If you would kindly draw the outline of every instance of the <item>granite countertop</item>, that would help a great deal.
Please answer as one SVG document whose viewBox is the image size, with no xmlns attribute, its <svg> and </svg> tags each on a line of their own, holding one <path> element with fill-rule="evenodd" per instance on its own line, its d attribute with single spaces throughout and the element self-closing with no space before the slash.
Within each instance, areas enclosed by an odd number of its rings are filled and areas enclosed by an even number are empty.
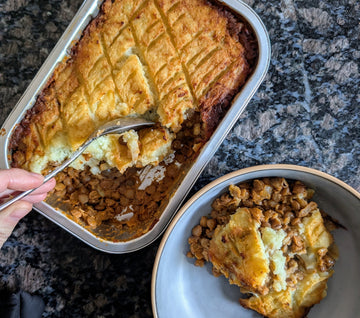
<svg viewBox="0 0 360 318">
<path fill-rule="evenodd" d="M 260 164 L 281 163 L 297 164 L 318 169 L 341 179 L 359 191 L 360 187 L 360 118 L 359 114 L 360 6 L 358 0 L 315 0 L 311 1 L 299 0 L 246 0 L 248 4 L 260 15 L 268 29 L 272 45 L 272 57 L 269 70 L 264 82 L 248 106 L 202 174 L 191 193 L 218 177 L 237 169 Z M 124 255 L 111 255 L 100 252 L 86 245 L 34 211 L 19 224 L 11 237 L 0 252 L 0 290 L 23 290 L 42 296 L 46 305 L 43 317 L 152 317 L 150 286 L 152 268 L 159 240 L 141 251 Z M 81 4 L 81 0 L 2 0 L 0 6 L 0 123 L 2 124 L 55 44 Z"/>
</svg>

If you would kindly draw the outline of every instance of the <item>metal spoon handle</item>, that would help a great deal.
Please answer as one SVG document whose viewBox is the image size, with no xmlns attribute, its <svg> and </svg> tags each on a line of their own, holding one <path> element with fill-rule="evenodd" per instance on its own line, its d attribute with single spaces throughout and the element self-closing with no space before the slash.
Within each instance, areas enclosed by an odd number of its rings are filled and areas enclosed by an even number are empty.
<svg viewBox="0 0 360 318">
<path fill-rule="evenodd" d="M 21 192 L 17 195 L 11 199 L 7 201 L 0 206 L 0 211 L 1 211 L 5 209 L 12 204 L 17 201 L 20 200 L 38 188 L 33 188 L 35 189 L 31 189 L 24 192 Z"/>
<path fill-rule="evenodd" d="M 59 166 L 57 167 L 52 171 L 44 177 L 44 180 L 42 184 L 46 183 L 48 181 L 69 165 L 82 154 L 82 153 L 86 148 L 93 140 L 94 139 L 90 139 L 86 141 L 73 153 L 73 154 Z M 16 191 L 12 193 L 17 193 L 15 196 L 1 205 L 0 206 L 0 211 L 1 211 L 8 207 L 12 204 L 30 194 L 41 186 L 40 184 L 40 186 L 26 191 L 24 192 L 18 192 Z M 12 196 L 12 194 L 9 195 Z"/>
<path fill-rule="evenodd" d="M 130 117 L 128 118 L 122 118 L 111 121 L 102 126 L 95 131 L 70 157 L 48 174 L 44 178 L 43 184 L 48 181 L 69 165 L 82 154 L 89 144 L 99 137 L 109 134 L 121 133 L 130 129 L 138 129 L 142 127 L 149 126 L 153 125 L 155 123 L 139 118 Z M 13 196 L 12 198 L 0 205 L 0 211 L 6 208 L 15 202 L 23 198 L 27 195 L 31 193 L 35 190 L 41 186 L 22 192 L 15 191 L 9 195 L 9 197 Z M 8 198 L 2 198 L 0 202 L 7 199 Z"/>
</svg>

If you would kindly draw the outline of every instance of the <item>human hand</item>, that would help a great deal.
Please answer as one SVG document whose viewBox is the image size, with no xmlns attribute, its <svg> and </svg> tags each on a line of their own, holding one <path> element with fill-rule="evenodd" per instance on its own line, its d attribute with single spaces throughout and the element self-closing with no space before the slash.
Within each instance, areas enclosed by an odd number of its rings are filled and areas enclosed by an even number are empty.
<svg viewBox="0 0 360 318">
<path fill-rule="evenodd" d="M 8 238 L 18 222 L 24 216 L 31 211 L 33 204 L 44 200 L 47 194 L 55 185 L 55 180 L 51 179 L 46 183 L 30 194 L 21 200 L 14 203 L 0 212 L 0 248 Z M 16 191 L 25 191 L 40 186 L 42 183 L 44 178 L 42 175 L 15 168 L 5 170 L 0 170 L 0 198 L 4 197 L 15 190 Z"/>
</svg>

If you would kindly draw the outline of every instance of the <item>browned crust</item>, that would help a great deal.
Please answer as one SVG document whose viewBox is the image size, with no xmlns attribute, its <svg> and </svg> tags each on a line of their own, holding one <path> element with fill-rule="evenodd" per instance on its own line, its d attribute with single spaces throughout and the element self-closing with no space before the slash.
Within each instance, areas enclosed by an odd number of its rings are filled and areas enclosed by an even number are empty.
<svg viewBox="0 0 360 318">
<path fill-rule="evenodd" d="M 106 13 L 107 9 L 111 2 L 111 0 L 106 0 L 101 7 L 98 15 L 90 21 L 90 22 L 85 28 L 79 40 L 75 42 L 71 50 L 69 58 L 63 61 L 56 67 L 54 72 L 49 79 L 39 94 L 33 107 L 27 110 L 24 117 L 14 130 L 11 136 L 9 144 L 9 150 L 11 150 L 12 159 L 11 166 L 14 167 L 22 167 L 25 162 L 26 146 L 23 140 L 25 136 L 31 134 L 30 125 L 37 122 L 40 116 L 47 108 L 46 101 L 50 91 L 54 87 L 55 83 L 56 74 L 61 72 L 65 68 L 67 63 L 73 63 L 73 57 L 76 56 L 79 49 L 83 44 L 83 39 L 87 38 L 93 29 L 95 29 L 103 20 L 104 14 Z"/>
<path fill-rule="evenodd" d="M 239 88 L 245 83 L 248 77 L 255 68 L 258 55 L 258 45 L 256 37 L 249 24 L 240 16 L 233 12 L 231 12 L 223 5 L 214 1 L 209 2 L 209 4 L 217 9 L 221 14 L 227 18 L 227 27 L 231 36 L 239 41 L 243 46 L 245 48 L 244 53 L 246 64 L 241 65 L 243 69 L 236 78 L 237 88 L 229 90 L 221 81 L 215 84 L 200 104 L 201 118 L 207 128 L 207 137 L 210 137 L 220 121 L 223 117 L 230 106 L 235 95 L 239 92 Z M 227 74 L 228 78 L 231 74 Z"/>
<path fill-rule="evenodd" d="M 205 127 L 205 137 L 208 139 L 229 107 L 235 95 L 244 83 L 254 67 L 257 54 L 257 49 L 256 38 L 250 28 L 241 17 L 235 15 L 223 6 L 213 2 L 203 1 L 220 12 L 221 15 L 226 17 L 228 22 L 227 27 L 231 36 L 241 42 L 245 49 L 245 57 L 249 62 L 239 66 L 243 69 L 239 74 L 227 74 L 216 83 L 211 88 L 203 99 L 199 101 L 199 108 L 201 115 L 201 119 Z M 65 68 L 67 63 L 72 63 L 74 58 L 85 44 L 91 33 L 99 27 L 103 22 L 106 15 L 110 10 L 113 2 L 112 0 L 105 0 L 101 7 L 100 12 L 89 24 L 85 29 L 79 41 L 75 43 L 71 51 L 70 58 L 60 64 L 56 69 L 53 75 L 48 81 L 39 95 L 33 107 L 27 111 L 25 115 L 12 134 L 9 145 L 12 160 L 11 165 L 14 167 L 23 167 L 29 155 L 41 142 L 41 138 L 33 138 L 34 142 L 33 147 L 34 149 L 30 149 L 26 142 L 27 137 L 32 134 L 36 134 L 36 129 L 31 129 L 31 125 L 38 123 L 40 115 L 47 109 L 46 100 L 55 84 L 54 79 L 56 74 Z M 236 88 L 230 88 L 226 85 L 227 77 L 235 76 Z"/>
<path fill-rule="evenodd" d="M 22 167 L 25 163 L 26 159 L 26 154 L 29 150 L 28 147 L 24 141 L 25 137 L 32 134 L 31 125 L 35 124 L 39 121 L 40 115 L 47 109 L 46 97 L 51 88 L 51 85 L 53 81 L 53 77 L 52 76 L 39 95 L 34 106 L 27 110 L 24 117 L 14 130 L 10 139 L 9 145 L 9 149 L 12 150 L 12 159 L 11 166 L 18 168 Z M 40 141 L 35 139 L 34 140 L 34 149 L 37 147 Z"/>
</svg>

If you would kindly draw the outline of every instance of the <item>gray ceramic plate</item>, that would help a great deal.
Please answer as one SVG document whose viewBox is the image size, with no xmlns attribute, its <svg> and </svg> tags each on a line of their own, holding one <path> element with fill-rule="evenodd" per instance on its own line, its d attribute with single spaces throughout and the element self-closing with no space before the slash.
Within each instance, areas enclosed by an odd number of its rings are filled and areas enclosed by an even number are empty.
<svg viewBox="0 0 360 318">
<path fill-rule="evenodd" d="M 187 258 L 188 245 L 187 241 L 192 229 L 198 222 L 202 215 L 207 215 L 211 210 L 210 204 L 214 199 L 227 190 L 229 185 L 256 178 L 278 176 L 302 181 L 316 191 L 314 199 L 320 207 L 346 227 L 347 230 L 338 229 L 334 233 L 335 240 L 340 250 L 340 257 L 335 266 L 335 273 L 328 283 L 328 296 L 319 304 L 315 305 L 307 317 L 327 318 L 332 317 L 352 318 L 360 317 L 360 194 L 352 188 L 341 181 L 324 173 L 312 169 L 290 165 L 268 165 L 244 169 L 229 174 L 216 180 L 205 187 L 191 198 L 178 213 L 166 232 L 159 248 L 154 266 L 152 280 L 152 304 L 154 316 L 160 318 L 225 317 L 230 318 L 261 317 L 255 312 L 242 308 L 238 302 L 241 295 L 238 287 L 230 285 L 224 277 L 216 278 L 212 275 L 210 266 L 201 268 L 193 265 L 193 260 Z"/>
</svg>

